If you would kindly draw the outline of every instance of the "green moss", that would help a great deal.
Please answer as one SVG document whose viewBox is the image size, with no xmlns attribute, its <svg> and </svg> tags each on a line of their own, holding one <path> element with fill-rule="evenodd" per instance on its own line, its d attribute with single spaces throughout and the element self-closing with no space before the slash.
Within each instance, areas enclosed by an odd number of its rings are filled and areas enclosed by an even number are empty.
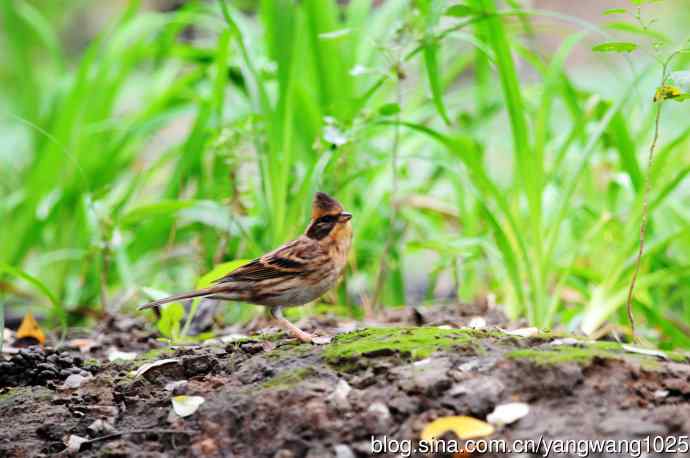
<svg viewBox="0 0 690 458">
<path fill-rule="evenodd" d="M 0 402 L 11 399 L 13 397 L 21 393 L 19 388 L 7 388 L 4 392 L 0 392 Z M 1 404 L 0 404 L 1 407 L 3 405 Z"/>
<path fill-rule="evenodd" d="M 415 360 L 426 358 L 434 352 L 442 348 L 457 346 L 468 347 L 478 336 L 478 332 L 483 335 L 484 331 L 449 329 L 443 329 L 435 327 L 397 328 L 388 327 L 386 328 L 374 328 L 364 329 L 337 336 L 332 343 L 325 348 L 324 356 L 329 363 L 341 363 L 345 360 L 390 351 Z"/>
<path fill-rule="evenodd" d="M 562 345 L 546 349 L 525 349 L 512 351 L 506 354 L 507 357 L 513 359 L 530 360 L 541 365 L 554 365 L 571 362 L 585 365 L 590 363 L 595 357 L 606 358 L 621 358 L 621 356 L 609 351 L 597 349 L 569 346 Z"/>
<path fill-rule="evenodd" d="M 570 362 L 574 362 L 585 365 L 590 363 L 596 357 L 608 359 L 636 359 L 645 369 L 657 369 L 660 365 L 660 361 L 657 357 L 626 351 L 619 342 L 583 342 L 583 345 L 573 346 L 569 345 L 549 346 L 537 348 L 511 351 L 505 355 L 513 359 L 527 359 L 543 365 L 552 365 Z M 665 352 L 669 359 L 679 362 L 684 362 L 688 360 L 681 353 Z"/>
<path fill-rule="evenodd" d="M 316 371 L 310 367 L 305 367 L 292 370 L 288 370 L 281 373 L 260 385 L 264 388 L 271 389 L 289 388 L 296 385 L 302 381 L 316 374 Z"/>
</svg>

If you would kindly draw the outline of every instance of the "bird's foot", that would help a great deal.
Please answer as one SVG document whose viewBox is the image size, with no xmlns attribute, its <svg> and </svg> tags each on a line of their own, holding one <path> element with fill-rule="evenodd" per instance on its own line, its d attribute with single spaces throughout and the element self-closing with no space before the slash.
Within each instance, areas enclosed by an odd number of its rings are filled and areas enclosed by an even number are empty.
<svg viewBox="0 0 690 458">
<path fill-rule="evenodd" d="M 271 313 L 274 318 L 288 333 L 302 342 L 315 344 L 316 345 L 324 345 L 330 343 L 332 337 L 326 336 L 318 336 L 310 334 L 302 330 L 293 324 L 283 316 L 280 307 L 275 307 L 277 308 L 271 309 Z"/>
</svg>

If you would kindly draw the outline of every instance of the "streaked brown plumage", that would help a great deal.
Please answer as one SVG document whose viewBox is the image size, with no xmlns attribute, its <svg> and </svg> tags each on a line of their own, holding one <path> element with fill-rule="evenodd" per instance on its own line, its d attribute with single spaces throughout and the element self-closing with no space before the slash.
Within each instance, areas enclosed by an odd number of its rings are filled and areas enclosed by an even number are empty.
<svg viewBox="0 0 690 458">
<path fill-rule="evenodd" d="M 282 316 L 281 307 L 303 305 L 318 298 L 335 285 L 345 267 L 352 239 L 351 214 L 346 212 L 336 200 L 324 193 L 319 192 L 315 195 L 312 207 L 312 219 L 304 234 L 298 238 L 240 267 L 229 274 L 217 280 L 215 285 L 207 288 L 175 295 L 140 306 L 139 309 L 155 307 L 174 301 L 198 297 L 205 297 L 215 299 L 246 302 L 270 307 L 271 313 L 288 331 L 300 340 L 308 342 L 314 341 L 314 337 L 296 327 Z"/>
</svg>

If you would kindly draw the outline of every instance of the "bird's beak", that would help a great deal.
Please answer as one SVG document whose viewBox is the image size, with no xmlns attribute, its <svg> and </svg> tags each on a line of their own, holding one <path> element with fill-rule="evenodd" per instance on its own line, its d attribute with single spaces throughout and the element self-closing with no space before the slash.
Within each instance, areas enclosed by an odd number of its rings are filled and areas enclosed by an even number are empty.
<svg viewBox="0 0 690 458">
<path fill-rule="evenodd" d="M 348 212 L 342 212 L 341 211 L 339 220 L 342 222 L 346 222 L 352 219 L 352 214 Z"/>
</svg>

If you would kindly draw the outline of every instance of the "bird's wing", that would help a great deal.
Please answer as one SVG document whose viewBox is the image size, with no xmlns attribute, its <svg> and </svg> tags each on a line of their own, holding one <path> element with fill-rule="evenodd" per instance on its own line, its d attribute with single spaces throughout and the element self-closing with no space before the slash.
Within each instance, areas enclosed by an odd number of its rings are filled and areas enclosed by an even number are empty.
<svg viewBox="0 0 690 458">
<path fill-rule="evenodd" d="M 241 281 L 255 281 L 292 276 L 306 275 L 319 265 L 318 258 L 327 256 L 322 247 L 314 240 L 305 237 L 301 237 L 284 245 L 273 251 L 238 268 L 232 272 L 216 281 L 216 283 L 221 283 Z"/>
</svg>

